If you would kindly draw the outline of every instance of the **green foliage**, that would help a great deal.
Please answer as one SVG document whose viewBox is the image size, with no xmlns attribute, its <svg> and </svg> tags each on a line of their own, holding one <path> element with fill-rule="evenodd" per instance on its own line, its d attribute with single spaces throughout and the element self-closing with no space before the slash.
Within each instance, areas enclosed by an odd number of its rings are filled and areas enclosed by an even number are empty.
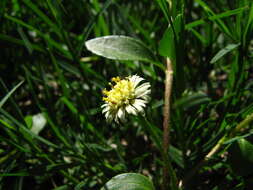
<svg viewBox="0 0 253 190">
<path fill-rule="evenodd" d="M 212 59 L 210 62 L 210 63 L 214 63 L 216 62 L 225 55 L 239 46 L 241 44 L 230 44 L 228 45 L 224 48 L 219 51 Z"/>
<path fill-rule="evenodd" d="M 231 166 L 232 168 L 237 175 L 242 176 L 248 176 L 252 174 L 253 168 L 253 145 L 248 141 L 244 139 L 240 139 L 232 144 L 229 151 L 230 155 L 229 160 L 230 158 Z"/>
<path fill-rule="evenodd" d="M 121 174 L 114 177 L 109 181 L 105 184 L 105 186 L 100 190 L 122 190 L 126 189 L 131 190 L 155 190 L 155 189 L 151 181 L 146 177 L 142 175 L 134 173 L 123 173 L 125 174 Z"/>
<path fill-rule="evenodd" d="M 18 88 L 20 86 L 21 86 L 24 81 L 21 81 L 21 82 L 17 84 L 14 88 L 5 95 L 5 98 L 4 96 L 0 102 L 0 109 L 2 107 L 11 96 Z"/>
<path fill-rule="evenodd" d="M 172 94 L 170 150 L 168 152 L 172 170 L 179 182 L 190 175 L 190 179 L 183 185 L 182 189 L 252 189 L 252 121 L 246 118 L 253 113 L 252 80 L 252 64 L 253 4 L 250 0 L 216 1 L 191 0 L 187 1 L 179 0 L 104 1 L 92 0 L 85 1 L 79 0 L 72 1 L 48 0 L 44 1 L 22 0 L 0 0 L 0 44 L 1 48 L 0 81 L 0 190 L 41 189 L 85 189 L 94 190 L 101 189 L 113 177 L 121 173 L 134 172 L 139 174 L 122 174 L 138 185 L 138 179 L 146 181 L 149 189 L 154 189 L 150 181 L 141 174 L 151 177 L 156 189 L 161 189 L 162 169 L 164 164 L 161 158 L 162 144 L 162 125 L 164 98 L 164 62 L 167 56 L 173 60 L 174 78 Z M 137 116 L 130 117 L 127 123 L 120 125 L 107 123 L 101 112 L 102 92 L 112 77 L 133 75 L 138 74 L 151 83 L 152 87 L 151 99 L 145 111 L 145 117 Z M 226 141 L 208 163 L 191 176 L 192 171 L 224 136 Z M 33 117 L 41 113 L 46 120 L 45 125 L 34 127 Z M 233 131 L 243 119 L 245 121 L 242 128 L 234 134 Z M 112 59 L 105 59 L 91 52 Z M 125 184 L 120 180 L 119 185 Z"/>
<path fill-rule="evenodd" d="M 245 185 L 246 190 L 247 189 L 251 189 L 253 184 L 252 181 L 252 177 L 251 179 L 253 168 L 252 169 L 253 161 L 253 149 L 252 138 L 248 137 L 247 140 L 243 138 L 241 138 L 238 140 L 232 143 L 228 150 L 229 155 L 228 160 L 232 170 L 236 175 L 241 176 L 242 179 Z"/>
<path fill-rule="evenodd" d="M 125 36 L 106 36 L 104 37 L 96 38 L 88 41 L 85 43 L 88 50 L 92 51 L 92 52 L 104 57 L 111 59 L 120 60 L 142 61 L 155 62 L 155 59 L 150 50 L 141 42 L 133 38 Z"/>
<path fill-rule="evenodd" d="M 176 17 L 174 23 L 173 21 L 173 25 L 170 25 L 164 33 L 159 45 L 159 54 L 162 56 L 171 58 L 173 60 L 177 59 L 176 58 L 176 49 L 178 41 L 179 38 L 180 40 L 180 35 L 182 23 L 182 16 L 181 14 Z"/>
</svg>

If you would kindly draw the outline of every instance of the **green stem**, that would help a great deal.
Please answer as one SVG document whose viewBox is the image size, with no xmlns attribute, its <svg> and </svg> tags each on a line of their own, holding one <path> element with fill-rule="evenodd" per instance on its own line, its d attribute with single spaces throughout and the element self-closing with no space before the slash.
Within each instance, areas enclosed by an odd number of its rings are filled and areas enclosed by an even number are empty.
<svg viewBox="0 0 253 190">
<path fill-rule="evenodd" d="M 249 115 L 245 118 L 245 119 L 236 126 L 236 128 L 233 128 L 235 129 L 231 132 L 230 137 L 233 137 L 237 134 L 235 133 L 241 132 L 244 128 L 246 126 L 251 122 L 253 121 L 253 113 Z"/>
</svg>

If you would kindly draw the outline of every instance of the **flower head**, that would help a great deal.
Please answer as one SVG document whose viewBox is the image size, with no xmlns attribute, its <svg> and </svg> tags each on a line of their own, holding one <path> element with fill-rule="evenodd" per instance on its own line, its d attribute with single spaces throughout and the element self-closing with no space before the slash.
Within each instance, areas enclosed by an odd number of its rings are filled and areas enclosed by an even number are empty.
<svg viewBox="0 0 253 190">
<path fill-rule="evenodd" d="M 144 109 L 147 103 L 151 92 L 150 88 L 151 86 L 149 82 L 147 82 L 140 84 L 144 79 L 136 75 L 132 75 L 134 76 L 129 76 L 123 79 L 116 77 L 112 78 L 110 85 L 112 90 L 103 90 L 103 95 L 104 95 L 103 99 L 105 103 L 101 106 L 103 107 L 102 113 L 104 113 L 106 118 L 109 123 L 114 120 L 118 123 L 120 121 L 124 122 L 126 119 L 126 115 L 129 114 L 137 115 L 139 113 L 144 113 Z"/>
</svg>

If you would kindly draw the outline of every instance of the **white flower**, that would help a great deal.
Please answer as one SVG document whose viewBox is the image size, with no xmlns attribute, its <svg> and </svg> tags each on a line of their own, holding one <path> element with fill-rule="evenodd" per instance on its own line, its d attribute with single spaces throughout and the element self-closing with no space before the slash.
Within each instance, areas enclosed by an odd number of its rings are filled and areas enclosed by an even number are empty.
<svg viewBox="0 0 253 190">
<path fill-rule="evenodd" d="M 141 83 L 144 79 L 136 75 L 132 75 L 134 76 L 129 76 L 121 80 L 120 77 L 116 77 L 112 78 L 112 83 L 109 83 L 111 87 L 111 90 L 103 90 L 104 95 L 103 99 L 106 103 L 101 106 L 103 108 L 102 112 L 105 116 L 108 122 L 115 120 L 118 124 L 121 120 L 123 123 L 126 119 L 126 115 L 129 114 L 137 115 L 139 113 L 144 113 L 144 109 L 149 99 L 149 96 L 151 92 L 150 88 L 151 86 L 149 82 Z"/>
<path fill-rule="evenodd" d="M 38 113 L 40 114 L 33 115 L 32 118 L 32 126 L 31 131 L 38 135 L 40 131 L 44 128 L 47 122 L 46 118 L 45 117 L 42 113 Z"/>
</svg>

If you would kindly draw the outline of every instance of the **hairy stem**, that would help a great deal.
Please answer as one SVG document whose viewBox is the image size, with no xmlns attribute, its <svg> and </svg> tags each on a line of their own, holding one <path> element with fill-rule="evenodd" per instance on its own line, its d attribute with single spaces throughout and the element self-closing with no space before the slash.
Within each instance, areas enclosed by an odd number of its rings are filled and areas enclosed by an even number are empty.
<svg viewBox="0 0 253 190">
<path fill-rule="evenodd" d="M 163 173 L 163 190 L 166 190 L 167 186 L 168 188 L 169 177 L 169 173 L 168 156 L 168 152 L 170 140 L 170 134 L 169 136 L 170 128 L 170 106 L 171 92 L 173 80 L 173 72 L 171 60 L 168 58 L 167 57 L 166 64 L 167 64 L 165 84 L 165 101 L 164 108 L 163 127 L 163 157 L 164 162 Z"/>
</svg>

